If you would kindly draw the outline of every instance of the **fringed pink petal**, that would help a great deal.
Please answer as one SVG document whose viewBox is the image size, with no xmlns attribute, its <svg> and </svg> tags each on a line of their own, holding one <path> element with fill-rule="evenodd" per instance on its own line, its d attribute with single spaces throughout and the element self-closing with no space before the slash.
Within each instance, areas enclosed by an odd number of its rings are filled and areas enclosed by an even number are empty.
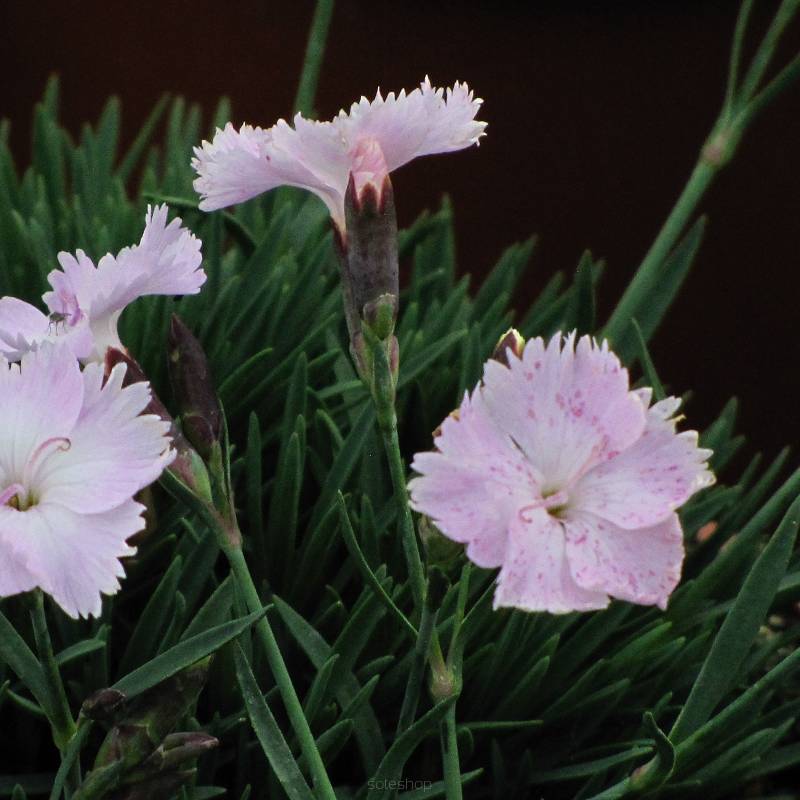
<svg viewBox="0 0 800 800">
<path fill-rule="evenodd" d="M 44 501 L 61 504 L 76 512 L 91 513 L 104 512 L 116 506 L 158 478 L 165 467 L 174 459 L 175 453 L 169 447 L 169 424 L 155 415 L 140 415 L 150 401 L 149 384 L 138 383 L 122 388 L 125 364 L 117 365 L 102 386 L 102 367 L 98 364 L 90 364 L 84 369 L 85 399 L 80 416 L 69 435 L 69 446 L 51 454 L 39 464 L 31 479 L 36 491 Z"/>
<path fill-rule="evenodd" d="M 654 405 L 648 410 L 646 427 L 641 436 L 633 445 L 618 455 L 596 466 L 585 474 L 576 484 L 572 498 L 574 507 L 594 514 L 626 529 L 643 528 L 654 525 L 666 519 L 695 493 L 713 483 L 714 477 L 708 468 L 707 460 L 712 451 L 698 447 L 698 434 L 694 431 L 675 432 L 676 421 L 672 416 L 677 409 L 679 400 L 670 398 Z"/>
<path fill-rule="evenodd" d="M 640 398 L 629 390 L 628 374 L 606 344 L 598 345 L 588 337 L 582 337 L 575 346 L 574 337 L 563 338 L 560 332 L 546 344 L 540 337 L 526 343 L 522 359 L 509 354 L 509 367 L 491 359 L 485 366 L 483 394 L 488 408 L 495 420 L 518 445 L 543 477 L 544 491 L 557 491 L 566 488 L 589 467 L 632 445 L 644 431 L 645 413 Z"/>
<path fill-rule="evenodd" d="M 465 396 L 457 416 L 446 419 L 436 440 L 437 452 L 417 454 L 411 467 L 421 475 L 410 482 L 412 507 L 431 517 L 439 529 L 451 539 L 466 544 L 469 557 L 477 564 L 484 567 L 495 567 L 501 564 L 505 553 L 508 525 L 518 508 L 537 492 L 537 477 L 519 450 L 487 414 L 480 394 L 477 390 L 471 397 Z"/>
<path fill-rule="evenodd" d="M 127 539 L 144 528 L 143 506 L 129 499 L 116 508 L 100 514 L 80 514 L 57 504 L 42 503 L 26 511 L 7 510 L 0 514 L 0 545 L 22 569 L 24 575 L 50 595 L 68 615 L 74 618 L 100 615 L 102 608 L 102 596 L 116 593 L 120 587 L 119 579 L 125 576 L 119 558 L 134 555 L 136 550 L 127 544 Z"/>
<path fill-rule="evenodd" d="M 608 605 L 609 599 L 604 591 L 589 590 L 578 585 L 572 576 L 566 555 L 565 534 L 561 524 L 542 509 L 529 509 L 516 514 L 511 520 L 505 557 L 500 571 L 494 597 L 494 607 L 513 607 L 529 611 L 544 611 L 556 614 L 601 609 Z"/>
<path fill-rule="evenodd" d="M 644 605 L 657 605 L 665 610 L 670 595 L 680 580 L 684 551 L 682 530 L 677 514 L 673 513 L 654 526 L 632 530 L 621 528 L 591 513 L 583 512 L 571 516 L 566 522 L 567 542 L 566 551 L 571 573 L 576 583 L 587 590 L 603 591 L 617 598 Z"/>
</svg>

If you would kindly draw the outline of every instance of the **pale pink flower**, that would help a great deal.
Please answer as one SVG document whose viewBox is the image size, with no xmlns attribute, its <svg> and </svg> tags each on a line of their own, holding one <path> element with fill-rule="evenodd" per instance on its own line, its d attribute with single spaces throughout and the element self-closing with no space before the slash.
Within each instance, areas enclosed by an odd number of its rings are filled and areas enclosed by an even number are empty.
<svg viewBox="0 0 800 800">
<path fill-rule="evenodd" d="M 62 269 L 52 271 L 47 278 L 53 290 L 42 295 L 49 315 L 15 297 L 0 298 L 0 352 L 13 361 L 42 341 L 64 341 L 81 360 L 102 361 L 107 347 L 123 348 L 117 330 L 118 320 L 124 308 L 138 298 L 149 295 L 173 295 L 196 294 L 206 279 L 201 263 L 201 242 L 183 226 L 179 217 L 167 223 L 168 207 L 164 205 L 147 210 L 144 233 L 138 245 L 125 248 L 116 255 L 106 254 L 96 264 L 80 249 L 74 255 L 62 252 L 57 256 Z"/>
<path fill-rule="evenodd" d="M 410 92 L 390 93 L 384 99 L 379 90 L 372 102 L 364 98 L 352 105 L 349 114 L 343 110 L 331 122 L 310 121 L 297 114 L 292 127 L 282 119 L 267 130 L 245 124 L 237 131 L 229 122 L 223 131 L 218 129 L 212 143 L 206 142 L 196 149 L 192 165 L 198 175 L 193 185 L 202 198 L 199 208 L 209 211 L 242 202 L 270 189 L 283 185 L 301 187 L 314 193 L 325 202 L 336 225 L 344 231 L 344 197 L 352 173 L 357 194 L 369 182 L 380 188 L 389 173 L 419 156 L 460 150 L 478 142 L 487 124 L 474 120 L 482 101 L 476 98 L 465 83 L 458 83 L 446 90 L 433 88 L 427 77 L 418 88 Z"/>
<path fill-rule="evenodd" d="M 125 365 L 115 366 L 104 385 L 102 365 L 90 364 L 82 371 L 68 346 L 46 343 L 22 356 L 20 364 L 11 364 L 0 356 L 0 405 L 4 414 L 0 434 L 0 596 L 7 596 L 41 587 L 72 617 L 100 614 L 102 594 L 115 594 L 124 571 L 119 559 L 136 552 L 125 540 L 144 528 L 143 506 L 131 499 L 135 493 L 157 479 L 174 457 L 167 434 L 170 425 L 153 415 L 140 415 L 151 399 L 148 383 L 136 383 L 122 389 Z"/>
<path fill-rule="evenodd" d="M 527 342 L 520 358 L 507 349 L 507 366 L 494 359 L 486 363 L 482 384 L 465 397 L 458 412 L 444 421 L 435 442 L 438 451 L 416 454 L 412 467 L 421 475 L 409 483 L 413 507 L 431 518 L 446 537 L 465 544 L 468 558 L 483 568 L 500 568 L 493 605 L 556 613 L 604 608 L 612 597 L 663 608 L 680 578 L 684 552 L 681 526 L 676 510 L 697 491 L 715 481 L 706 463 L 711 451 L 699 447 L 696 431 L 675 432 L 678 399 L 670 398 L 651 405 L 651 389 L 630 390 L 628 373 L 607 346 L 584 336 L 575 345 L 575 337 L 558 334 L 546 344 L 540 337 Z"/>
</svg>

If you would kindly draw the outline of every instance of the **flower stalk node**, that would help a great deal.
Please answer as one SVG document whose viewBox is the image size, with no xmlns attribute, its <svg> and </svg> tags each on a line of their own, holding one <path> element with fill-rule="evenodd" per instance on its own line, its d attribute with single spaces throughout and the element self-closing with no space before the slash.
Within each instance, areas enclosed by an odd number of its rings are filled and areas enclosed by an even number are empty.
<svg viewBox="0 0 800 800">
<path fill-rule="evenodd" d="M 728 128 L 724 128 L 715 133 L 708 139 L 701 152 L 701 161 L 715 168 L 720 168 L 729 162 L 733 155 L 735 147 L 734 132 Z"/>
<path fill-rule="evenodd" d="M 364 307 L 363 315 L 365 323 L 380 341 L 385 341 L 393 334 L 398 312 L 398 296 L 393 294 L 382 294 L 374 301 L 368 302 Z"/>
<path fill-rule="evenodd" d="M 453 668 L 444 663 L 436 664 L 434 659 L 432 659 L 431 668 L 431 674 L 429 686 L 430 693 L 434 703 L 438 703 L 448 699 L 459 696 L 462 688 L 462 681 Z"/>
</svg>

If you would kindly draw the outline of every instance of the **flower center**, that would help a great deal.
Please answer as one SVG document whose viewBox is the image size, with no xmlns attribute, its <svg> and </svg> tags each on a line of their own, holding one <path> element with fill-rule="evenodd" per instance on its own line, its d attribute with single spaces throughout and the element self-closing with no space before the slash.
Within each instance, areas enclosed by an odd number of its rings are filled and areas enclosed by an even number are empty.
<svg viewBox="0 0 800 800">
<path fill-rule="evenodd" d="M 547 490 L 543 491 L 541 500 L 523 507 L 518 512 L 521 520 L 525 522 L 531 522 L 530 512 L 536 509 L 544 509 L 552 517 L 560 518 L 567 507 L 568 499 L 568 495 L 567 490 Z"/>
<path fill-rule="evenodd" d="M 0 506 L 5 505 L 20 511 L 27 510 L 30 506 L 35 505 L 36 500 L 26 492 L 24 487 L 19 483 L 13 483 L 0 493 Z"/>
</svg>

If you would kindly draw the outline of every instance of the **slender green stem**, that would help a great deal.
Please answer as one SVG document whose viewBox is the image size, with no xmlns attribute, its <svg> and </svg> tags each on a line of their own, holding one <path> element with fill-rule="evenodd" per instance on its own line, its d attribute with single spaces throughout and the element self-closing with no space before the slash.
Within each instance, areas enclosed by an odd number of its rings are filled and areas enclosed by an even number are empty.
<svg viewBox="0 0 800 800">
<path fill-rule="evenodd" d="M 53 650 L 45 613 L 43 592 L 38 588 L 34 593 L 31 616 L 35 642 L 49 690 L 49 707 L 45 709 L 51 724 L 54 742 L 63 754 L 76 731 L 76 725 L 71 713 L 63 684 Z"/>
<path fill-rule="evenodd" d="M 373 382 L 371 393 L 376 410 L 376 416 L 386 452 L 398 516 L 403 549 L 407 565 L 415 607 L 421 611 L 425 602 L 426 582 L 416 533 L 409 503 L 405 469 L 400 448 L 395 407 L 395 379 L 390 366 L 388 354 L 389 342 L 379 340 L 368 333 L 373 369 Z"/>
<path fill-rule="evenodd" d="M 323 800 L 335 800 L 336 796 L 309 726 L 274 634 L 267 618 L 263 617 L 255 627 L 257 637 L 262 646 L 302 751 L 311 769 L 315 789 Z M 224 551 L 230 563 L 234 577 L 247 607 L 250 612 L 261 610 L 263 606 L 242 551 L 239 547 L 223 547 Z"/>
<path fill-rule="evenodd" d="M 749 0 L 745 0 L 736 25 L 725 103 L 688 181 L 670 214 L 641 263 L 605 327 L 604 334 L 614 343 L 630 332 L 631 322 L 658 284 L 661 268 L 673 249 L 719 170 L 729 161 L 746 129 L 756 114 L 800 74 L 800 64 L 794 61 L 785 69 L 757 96 L 753 97 L 774 55 L 780 36 L 800 6 L 800 0 L 784 0 L 758 49 L 738 91 L 736 87 L 742 43 L 750 9 Z"/>
<path fill-rule="evenodd" d="M 400 450 L 399 439 L 396 423 L 388 430 L 382 429 L 382 436 L 388 460 L 394 495 L 398 510 L 403 548 L 409 572 L 412 592 L 416 606 L 420 608 L 424 605 L 425 581 L 423 567 L 408 499 L 405 471 Z"/>
<path fill-rule="evenodd" d="M 726 118 L 730 116 L 735 102 L 735 95 L 739 77 L 739 69 L 742 48 L 754 0 L 744 0 L 740 8 L 736 24 L 729 65 L 728 81 L 726 89 L 726 94 L 723 112 Z"/>
<path fill-rule="evenodd" d="M 460 762 L 458 748 L 456 724 L 456 705 L 454 702 L 448 709 L 444 719 L 441 724 L 441 732 L 440 732 L 446 800 L 462 800 L 462 788 Z"/>
<path fill-rule="evenodd" d="M 436 609 L 431 609 L 426 602 L 423 607 L 410 671 L 398 720 L 397 731 L 398 736 L 410 727 L 415 718 L 425 674 L 436 620 Z"/>
<path fill-rule="evenodd" d="M 311 115 L 327 37 L 334 5 L 333 0 L 318 0 L 310 29 L 301 76 L 293 109 L 307 117 Z"/>
<path fill-rule="evenodd" d="M 652 292 L 659 279 L 659 271 L 664 261 L 673 248 L 719 169 L 718 165 L 701 158 L 695 167 L 687 183 L 662 228 L 641 263 L 633 279 L 628 286 L 607 324 L 604 333 L 613 342 L 620 339 L 624 331 L 631 325 L 631 321 L 644 298 Z"/>
<path fill-rule="evenodd" d="M 450 645 L 448 653 L 448 662 L 453 663 L 460 663 L 463 655 L 464 644 L 462 630 L 468 597 L 471 568 L 470 562 L 466 561 L 462 569 L 458 585 L 458 593 L 455 613 L 453 619 L 453 624 Z"/>
<path fill-rule="evenodd" d="M 364 578 L 365 582 L 373 591 L 380 602 L 401 624 L 405 632 L 416 642 L 419 634 L 417 630 L 391 598 L 371 568 L 359 545 L 349 519 L 343 495 L 338 491 L 338 498 L 342 531 L 346 545 L 352 557 L 355 561 Z"/>
<path fill-rule="evenodd" d="M 776 97 L 792 85 L 800 76 L 800 53 L 794 59 L 773 78 L 748 104 L 741 112 L 735 124 L 743 129 L 751 123 L 757 114 L 773 102 Z"/>
<path fill-rule="evenodd" d="M 742 83 L 741 93 L 737 99 L 743 103 L 748 101 L 756 92 L 768 68 L 783 33 L 800 6 L 800 0 L 783 0 L 752 61 L 749 69 Z"/>
</svg>

